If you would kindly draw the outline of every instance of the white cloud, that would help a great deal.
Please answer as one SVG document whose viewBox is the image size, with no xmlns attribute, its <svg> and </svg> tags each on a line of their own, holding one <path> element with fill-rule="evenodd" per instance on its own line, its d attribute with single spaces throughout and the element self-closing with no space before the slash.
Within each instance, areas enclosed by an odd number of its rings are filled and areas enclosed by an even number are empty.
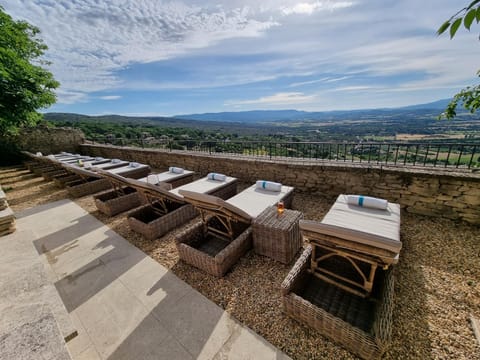
<svg viewBox="0 0 480 360">
<path fill-rule="evenodd" d="M 282 93 L 277 93 L 273 95 L 257 98 L 259 99 L 243 100 L 230 100 L 225 102 L 225 106 L 232 106 L 250 105 L 254 104 L 259 105 L 285 105 L 300 104 L 312 101 L 315 96 L 309 95 L 305 95 L 300 92 L 286 92 Z"/>
<path fill-rule="evenodd" d="M 56 90 L 57 99 L 58 103 L 63 104 L 72 104 L 84 102 L 88 101 L 89 96 L 85 92 L 73 91 L 65 90 L 61 88 Z"/>
<path fill-rule="evenodd" d="M 247 7 L 233 8 L 190 5 L 175 1 L 167 2 L 129 0 L 120 2 L 99 2 L 95 0 L 87 0 L 80 2 L 60 1 L 44 2 L 28 0 L 7 0 L 4 5 L 6 10 L 16 18 L 25 19 L 41 29 L 41 36 L 49 47 L 47 55 L 53 64 L 50 68 L 56 78 L 61 84 L 61 89 L 58 93 L 60 102 L 68 103 L 72 100 L 71 96 L 63 97 L 68 93 L 94 92 L 119 87 L 122 83 L 117 72 L 132 64 L 152 62 L 167 59 L 210 46 L 222 40 L 245 37 L 258 37 L 266 30 L 277 25 L 272 19 L 256 20 Z"/>
<path fill-rule="evenodd" d="M 312 3 L 305 2 L 299 3 L 289 7 L 284 7 L 282 10 L 283 14 L 287 15 L 296 14 L 303 14 L 310 15 L 316 11 L 323 10 L 330 10 L 330 11 L 338 9 L 345 8 L 353 6 L 354 2 L 342 1 L 316 1 Z"/>
<path fill-rule="evenodd" d="M 238 106 L 280 106 L 284 104 L 301 104 L 304 108 L 345 106 L 345 100 L 339 95 L 339 91 L 349 91 L 349 105 L 356 107 L 376 101 L 380 104 L 418 99 L 423 102 L 425 97 L 452 95 L 454 89 L 476 82 L 475 74 L 478 64 L 477 32 L 468 33 L 462 27 L 452 42 L 447 36 L 435 37 L 438 25 L 457 11 L 458 4 L 449 0 L 412 0 L 396 1 L 374 0 L 261 0 L 174 0 L 170 1 L 142 0 L 105 1 L 89 0 L 3 0 L 2 5 L 12 17 L 24 19 L 41 28 L 41 36 L 49 46 L 48 57 L 53 63 L 50 68 L 62 86 L 57 92 L 60 103 L 67 104 L 94 102 L 102 99 L 95 92 L 115 94 L 121 90 L 158 91 L 170 90 L 175 95 L 186 94 L 179 102 L 194 98 L 193 93 L 203 92 L 204 99 L 215 99 L 218 109 L 236 99 Z M 144 71 L 143 76 L 129 76 L 129 68 L 138 70 L 139 66 Z M 149 67 L 159 62 L 168 64 L 156 73 Z M 308 86 L 308 95 L 288 90 L 300 90 L 303 85 Z M 275 94 L 251 100 L 240 100 L 254 97 L 258 94 Z M 167 112 L 170 102 L 159 110 Z M 128 102 L 130 107 L 134 111 L 135 102 Z M 195 62 L 203 58 L 201 66 Z"/>
<path fill-rule="evenodd" d="M 103 96 L 99 97 L 100 99 L 105 100 L 117 100 L 122 98 L 122 96 L 118 95 L 106 95 L 108 96 Z"/>
<path fill-rule="evenodd" d="M 346 91 L 358 91 L 374 89 L 376 87 L 370 86 L 364 86 L 358 85 L 360 86 L 350 86 L 340 87 L 327 90 L 330 91 L 339 91 L 337 92 Z"/>
</svg>

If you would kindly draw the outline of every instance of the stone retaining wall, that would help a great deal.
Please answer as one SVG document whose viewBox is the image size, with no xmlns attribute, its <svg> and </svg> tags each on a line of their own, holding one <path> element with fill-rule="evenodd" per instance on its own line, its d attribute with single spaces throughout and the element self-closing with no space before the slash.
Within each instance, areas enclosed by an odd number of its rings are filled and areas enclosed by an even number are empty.
<svg viewBox="0 0 480 360">
<path fill-rule="evenodd" d="M 85 141 L 85 136 L 81 130 L 70 128 L 60 128 L 54 127 L 50 128 L 45 126 L 40 126 L 35 128 L 23 130 L 19 136 L 17 142 L 21 149 L 30 151 L 34 153 L 39 152 L 46 154 L 58 153 L 62 151 L 77 152 L 79 151 L 79 145 Z"/>
<path fill-rule="evenodd" d="M 242 181 L 252 183 L 260 178 L 275 181 L 294 186 L 298 191 L 314 193 L 334 199 L 339 193 L 361 194 L 385 198 L 392 202 L 398 202 L 407 212 L 424 215 L 465 221 L 480 225 L 480 175 L 471 173 L 453 173 L 439 169 L 428 171 L 415 168 L 397 168 L 372 165 L 338 164 L 322 162 L 311 163 L 289 161 L 279 162 L 266 160 L 241 158 L 177 151 L 169 151 L 85 144 L 81 146 L 83 153 L 146 163 L 157 169 L 165 169 L 170 166 L 177 166 L 196 171 L 201 176 L 213 171 L 236 177 Z"/>
</svg>

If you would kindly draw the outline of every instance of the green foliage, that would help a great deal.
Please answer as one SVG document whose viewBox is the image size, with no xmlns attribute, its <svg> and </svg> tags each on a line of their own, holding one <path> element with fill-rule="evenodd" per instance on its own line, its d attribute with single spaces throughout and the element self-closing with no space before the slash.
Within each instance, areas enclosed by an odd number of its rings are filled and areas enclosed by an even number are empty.
<svg viewBox="0 0 480 360">
<path fill-rule="evenodd" d="M 449 19 L 443 23 L 437 31 L 437 34 L 440 35 L 450 28 L 450 37 L 453 38 L 463 21 L 465 29 L 469 30 L 474 20 L 478 23 L 480 22 L 480 0 L 474 0 L 467 6 L 463 8 L 455 14 Z"/>
<path fill-rule="evenodd" d="M 454 96 L 453 100 L 449 103 L 445 111 L 441 116 L 449 119 L 456 117 L 456 109 L 459 103 L 462 103 L 464 107 L 470 111 L 471 113 L 475 113 L 480 107 L 480 85 L 466 87 Z M 478 71 L 476 75 L 480 76 L 480 71 Z"/>
<path fill-rule="evenodd" d="M 443 23 L 437 31 L 438 36 L 439 35 L 443 34 L 448 28 L 449 30 L 451 40 L 454 37 L 462 23 L 469 32 L 474 19 L 478 25 L 480 21 L 480 0 L 473 0 L 470 4 L 459 11 L 448 20 Z M 472 113 L 474 113 L 480 108 L 480 85 L 466 87 L 457 94 L 456 94 L 443 113 L 438 118 L 454 119 L 457 115 L 456 110 L 460 102 L 468 110 Z M 480 71 L 476 73 L 480 76 Z"/>
<path fill-rule="evenodd" d="M 16 133 L 21 126 L 28 126 L 35 125 L 43 117 L 36 111 L 54 103 L 56 99 L 53 90 L 60 85 L 53 77 L 51 73 L 41 66 L 49 64 L 40 58 L 48 48 L 37 36 L 40 30 L 24 21 L 15 21 L 0 7 L 0 134 Z"/>
</svg>

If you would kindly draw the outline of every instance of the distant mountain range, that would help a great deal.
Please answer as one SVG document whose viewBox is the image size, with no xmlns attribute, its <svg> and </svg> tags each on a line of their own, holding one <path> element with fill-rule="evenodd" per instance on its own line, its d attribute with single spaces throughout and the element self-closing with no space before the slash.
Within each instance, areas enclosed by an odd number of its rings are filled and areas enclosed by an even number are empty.
<svg viewBox="0 0 480 360">
<path fill-rule="evenodd" d="M 384 120 L 397 121 L 417 119 L 436 119 L 445 108 L 450 100 L 446 99 L 428 103 L 396 108 L 372 109 L 314 112 L 291 110 L 264 110 L 194 114 L 179 115 L 171 117 L 136 117 L 116 115 L 107 115 L 95 116 L 67 113 L 44 113 L 45 120 L 55 122 L 62 121 L 77 122 L 81 121 L 94 122 L 137 123 L 175 127 L 221 127 L 235 123 L 239 126 L 243 124 L 253 127 L 264 125 L 273 125 L 273 123 L 287 125 L 291 122 L 311 123 L 316 122 L 327 122 L 359 120 L 372 121 Z M 462 112 L 459 108 L 458 114 Z"/>
<path fill-rule="evenodd" d="M 451 99 L 444 99 L 429 103 L 406 106 L 407 107 L 353 110 L 340 110 L 320 112 L 310 112 L 294 110 L 259 110 L 251 111 L 229 112 L 178 115 L 173 117 L 178 119 L 191 120 L 231 122 L 242 122 L 246 123 L 267 122 L 282 122 L 290 120 L 298 121 L 319 120 L 327 120 L 344 119 L 354 117 L 376 117 L 380 115 L 394 115 L 405 114 L 415 112 L 415 115 L 433 115 L 438 116 L 446 107 Z"/>
</svg>

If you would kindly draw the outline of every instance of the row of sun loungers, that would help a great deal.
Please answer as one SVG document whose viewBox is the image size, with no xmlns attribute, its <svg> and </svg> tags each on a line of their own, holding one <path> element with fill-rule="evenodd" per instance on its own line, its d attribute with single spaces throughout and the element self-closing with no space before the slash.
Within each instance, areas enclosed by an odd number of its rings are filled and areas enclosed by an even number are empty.
<svg viewBox="0 0 480 360">
<path fill-rule="evenodd" d="M 94 198 L 98 210 L 110 216 L 129 210 L 127 220 L 131 229 L 152 240 L 162 236 L 199 215 L 201 220 L 176 233 L 175 240 L 180 259 L 216 277 L 224 276 L 252 246 L 253 228 L 257 218 L 281 201 L 288 209 L 292 203 L 294 188 L 280 184 L 260 181 L 237 194 L 237 179 L 225 175 L 212 173 L 193 182 L 194 172 L 176 168 L 157 174 L 149 174 L 150 168 L 145 165 L 114 160 L 59 154 L 50 157 L 51 162 L 29 163 L 32 171 L 49 175 L 53 174 L 54 179 L 66 179 L 66 188 L 89 187 L 89 191 L 98 193 Z M 284 312 L 293 318 L 308 325 L 364 359 L 378 358 L 383 354 L 390 339 L 393 304 L 393 279 L 392 266 L 398 262 L 402 245 L 400 239 L 400 206 L 385 200 L 341 194 L 322 221 L 295 220 L 307 245 L 281 286 Z M 86 188 L 81 191 L 74 191 L 74 195 L 87 194 Z M 84 168 L 78 166 L 78 161 L 83 162 Z M 276 230 L 271 228 L 273 237 Z"/>
</svg>

